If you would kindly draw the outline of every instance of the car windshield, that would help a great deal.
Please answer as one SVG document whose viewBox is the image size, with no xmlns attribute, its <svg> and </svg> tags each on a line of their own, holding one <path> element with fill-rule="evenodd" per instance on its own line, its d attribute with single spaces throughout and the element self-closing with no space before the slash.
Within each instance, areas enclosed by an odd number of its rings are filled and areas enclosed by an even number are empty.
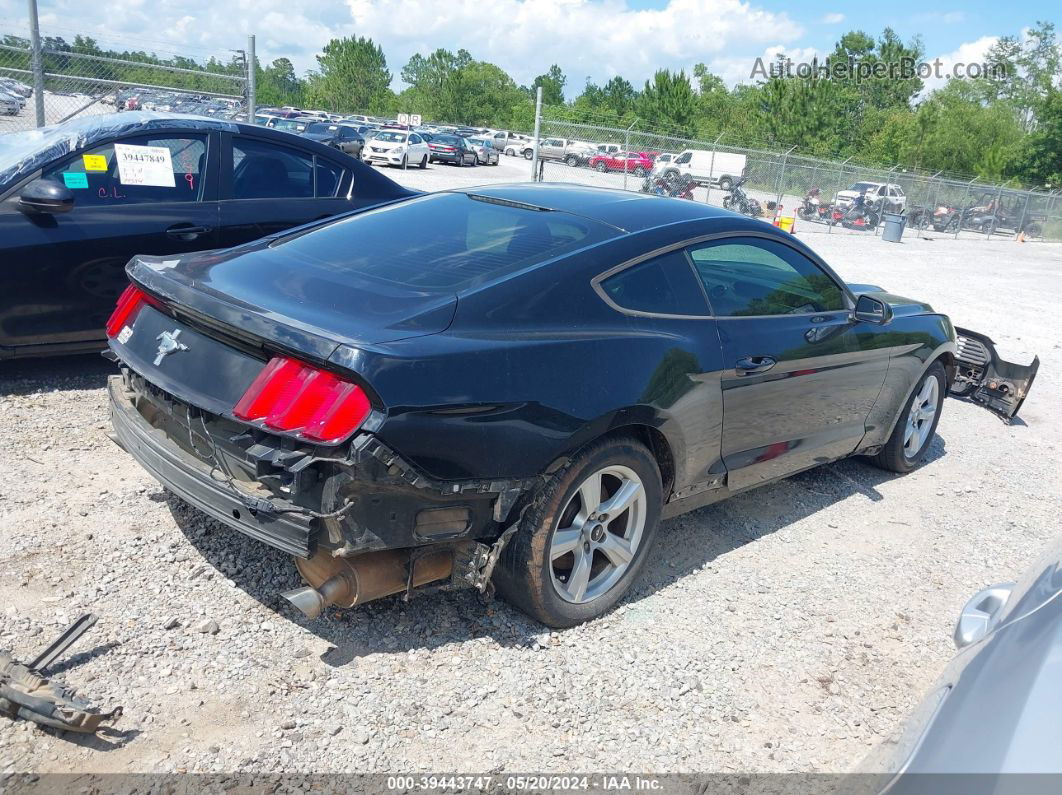
<svg viewBox="0 0 1062 795">
<path fill-rule="evenodd" d="M 274 243 L 300 281 L 316 279 L 346 285 L 370 282 L 431 293 L 454 292 L 618 235 L 617 230 L 593 220 L 561 212 L 539 210 L 463 193 L 439 193 L 342 219 L 325 226 L 283 238 Z"/>
<path fill-rule="evenodd" d="M 389 131 L 381 131 L 374 136 L 376 140 L 384 142 L 390 142 L 401 143 L 407 141 L 407 134 L 403 132 Z"/>
<path fill-rule="evenodd" d="M 305 132 L 323 134 L 330 134 L 338 130 L 337 125 L 329 123 L 318 122 L 316 123 L 309 124 L 304 131 Z"/>
<path fill-rule="evenodd" d="M 875 189 L 879 186 L 874 183 L 864 182 L 858 182 L 851 186 L 848 190 L 861 193 L 871 189 Z"/>
</svg>

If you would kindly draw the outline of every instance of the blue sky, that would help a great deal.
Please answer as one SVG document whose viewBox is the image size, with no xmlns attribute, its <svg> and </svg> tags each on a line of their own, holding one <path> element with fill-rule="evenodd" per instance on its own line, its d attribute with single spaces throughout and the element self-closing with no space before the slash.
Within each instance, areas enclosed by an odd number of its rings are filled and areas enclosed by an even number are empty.
<svg viewBox="0 0 1062 795">
<path fill-rule="evenodd" d="M 568 98 L 578 94 L 587 78 L 600 83 L 619 73 L 640 87 L 656 68 L 687 69 L 702 61 L 729 84 L 749 80 L 755 60 L 784 52 L 797 61 L 829 53 L 842 32 L 858 28 L 876 36 L 889 23 L 905 40 L 921 33 L 928 59 L 979 61 L 997 35 L 1017 35 L 1038 20 L 1056 18 L 1060 0 L 934 0 L 889 0 L 849 5 L 802 3 L 785 0 L 113 0 L 106 2 L 106 14 L 85 14 L 83 0 L 38 0 L 42 33 L 72 38 L 77 32 L 93 35 L 105 46 L 152 49 L 160 54 L 179 53 L 201 58 L 214 54 L 227 58 L 233 49 L 245 47 L 247 33 L 256 33 L 260 60 L 289 57 L 300 72 L 315 67 L 315 54 L 333 37 L 363 35 L 382 45 L 398 89 L 403 87 L 397 75 L 410 56 L 440 48 L 469 50 L 475 58 L 496 63 L 524 85 L 557 62 L 568 76 Z M 0 0 L 0 32 L 25 33 L 25 0 Z"/>
</svg>

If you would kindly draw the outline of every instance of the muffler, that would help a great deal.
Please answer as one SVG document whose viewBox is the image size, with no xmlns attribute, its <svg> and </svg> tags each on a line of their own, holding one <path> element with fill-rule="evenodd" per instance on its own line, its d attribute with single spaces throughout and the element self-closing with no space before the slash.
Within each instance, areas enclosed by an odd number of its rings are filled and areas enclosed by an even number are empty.
<svg viewBox="0 0 1062 795">
<path fill-rule="evenodd" d="M 409 583 L 414 588 L 452 575 L 453 555 L 449 550 L 426 554 L 411 561 L 412 550 L 388 550 L 368 553 L 351 558 L 333 557 L 328 550 L 319 549 L 313 557 L 307 560 L 295 558 L 296 567 L 309 586 L 286 591 L 280 594 L 309 618 L 318 618 L 329 605 L 348 608 L 404 591 Z M 412 578 L 406 566 L 412 566 Z"/>
</svg>

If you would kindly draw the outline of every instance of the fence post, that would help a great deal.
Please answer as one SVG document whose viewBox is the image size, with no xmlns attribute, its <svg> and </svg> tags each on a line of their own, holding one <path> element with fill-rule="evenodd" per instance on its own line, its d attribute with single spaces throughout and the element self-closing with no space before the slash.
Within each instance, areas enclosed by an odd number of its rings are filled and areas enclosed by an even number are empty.
<svg viewBox="0 0 1062 795">
<path fill-rule="evenodd" d="M 627 186 L 628 168 L 629 160 L 626 156 L 629 152 L 629 134 L 631 130 L 637 122 L 633 122 L 624 132 L 624 153 L 625 157 L 624 164 L 624 168 L 623 189 L 627 191 Z"/>
<path fill-rule="evenodd" d="M 977 181 L 978 177 L 974 177 L 966 186 L 964 192 L 963 199 L 958 209 L 959 215 L 959 222 L 956 227 L 954 238 L 956 241 L 961 230 L 962 230 L 965 219 L 966 209 L 966 204 L 970 188 Z"/>
<path fill-rule="evenodd" d="M 532 181 L 538 181 L 539 142 L 541 131 L 541 116 L 542 94 L 542 87 L 538 86 L 536 93 L 535 116 L 533 139 L 533 149 L 531 173 L 531 177 Z"/>
<path fill-rule="evenodd" d="M 247 122 L 253 125 L 255 121 L 256 105 L 256 66 L 255 43 L 255 34 L 248 35 L 247 58 L 246 89 L 247 115 Z"/>
<path fill-rule="evenodd" d="M 936 201 L 938 194 L 938 187 L 934 181 L 943 173 L 942 169 L 931 176 L 927 185 L 926 200 L 927 205 L 924 209 L 923 216 L 919 225 L 921 230 L 927 229 L 927 224 L 931 225 L 933 218 L 935 217 Z M 926 216 L 927 211 L 930 214 Z"/>
<path fill-rule="evenodd" d="M 989 229 L 986 233 L 986 240 L 990 240 L 997 224 L 1003 184 L 1000 184 L 997 193 L 997 198 L 993 204 L 992 217 L 991 221 L 989 223 Z"/>
<path fill-rule="evenodd" d="M 886 194 L 882 197 L 881 212 L 878 223 L 874 229 L 874 236 L 877 237 L 879 229 L 883 229 L 884 223 L 884 215 L 886 211 L 886 207 L 890 204 L 889 197 L 889 190 L 891 175 L 900 164 L 896 164 L 885 173 L 885 184 Z"/>
<path fill-rule="evenodd" d="M 828 234 L 832 234 L 832 229 L 834 225 L 833 215 L 834 203 L 831 199 L 830 206 L 830 217 L 828 218 L 827 229 Z M 843 172 L 844 166 L 855 156 L 849 156 L 838 165 L 838 175 L 839 177 L 838 184 L 842 184 L 840 178 L 843 177 Z"/>
<path fill-rule="evenodd" d="M 1028 191 L 1026 194 L 1026 198 L 1020 220 L 1016 229 L 1015 236 L 1017 238 L 1022 234 L 1024 227 L 1026 216 L 1027 215 L 1032 196 L 1036 191 Z"/>
<path fill-rule="evenodd" d="M 36 121 L 36 127 L 42 127 L 46 125 L 44 99 L 44 72 L 36 0 L 28 0 L 28 10 L 30 30 L 31 64 Z"/>
<path fill-rule="evenodd" d="M 775 215 L 778 216 L 778 208 L 781 204 L 784 177 L 788 156 L 798 147 L 794 145 L 788 151 L 784 153 L 777 185 L 776 206 Z"/>
<path fill-rule="evenodd" d="M 717 138 L 713 143 L 712 148 L 712 156 L 710 161 L 709 176 L 707 184 L 706 204 L 710 202 L 710 196 L 711 188 L 714 177 L 714 161 L 717 148 L 719 143 L 725 135 L 725 130 Z"/>
</svg>

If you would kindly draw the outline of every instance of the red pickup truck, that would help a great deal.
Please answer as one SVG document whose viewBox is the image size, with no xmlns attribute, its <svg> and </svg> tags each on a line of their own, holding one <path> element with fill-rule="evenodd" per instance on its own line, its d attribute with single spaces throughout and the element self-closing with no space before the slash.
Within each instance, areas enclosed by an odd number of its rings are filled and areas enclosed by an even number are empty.
<svg viewBox="0 0 1062 795">
<path fill-rule="evenodd" d="M 641 177 L 653 170 L 653 159 L 648 153 L 640 152 L 620 152 L 612 154 L 603 153 L 591 157 L 588 163 L 589 167 L 601 172 L 614 171 L 625 172 Z"/>
</svg>

